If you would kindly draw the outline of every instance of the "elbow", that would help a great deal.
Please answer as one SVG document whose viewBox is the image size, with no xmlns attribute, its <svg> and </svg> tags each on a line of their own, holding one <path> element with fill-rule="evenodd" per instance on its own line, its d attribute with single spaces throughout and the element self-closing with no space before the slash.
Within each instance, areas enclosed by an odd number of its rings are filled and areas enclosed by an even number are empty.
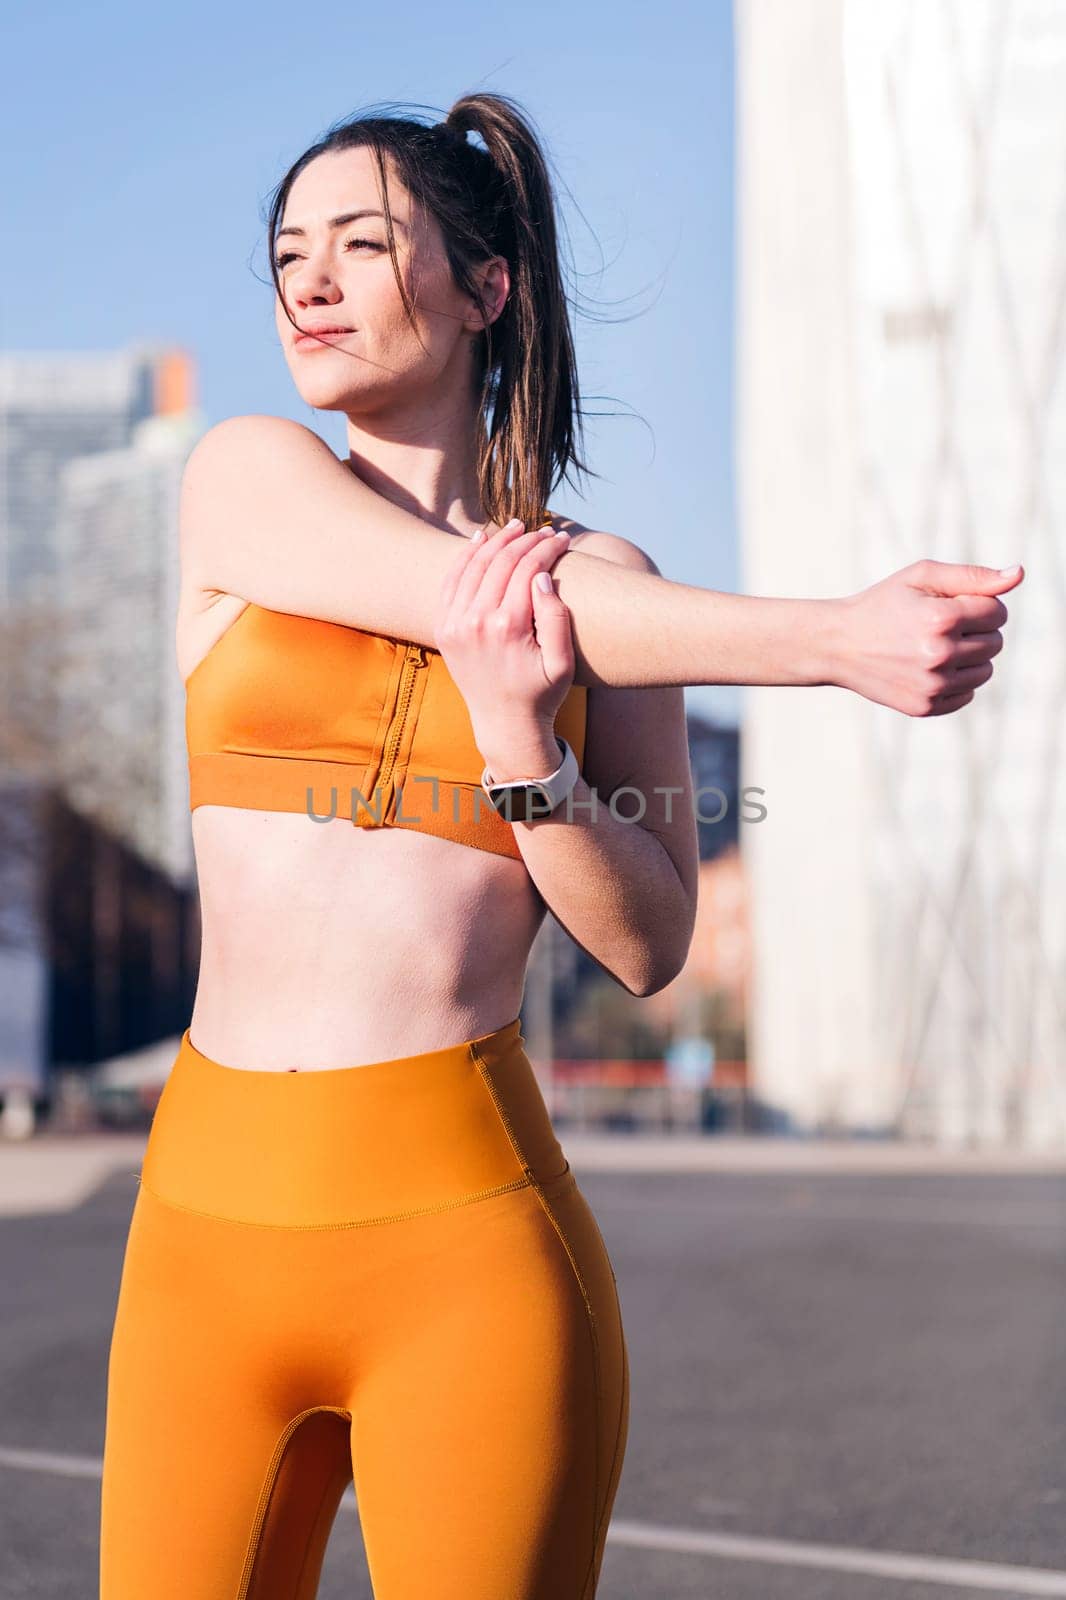
<svg viewBox="0 0 1066 1600">
<path fill-rule="evenodd" d="M 618 979 L 629 993 L 638 998 L 647 998 L 664 990 L 681 974 L 687 962 L 695 928 L 695 897 L 686 897 L 683 908 L 665 933 L 661 929 L 658 937 L 641 939 L 631 950 L 625 975 L 619 974 Z"/>
<path fill-rule="evenodd" d="M 647 998 L 662 991 L 679 976 L 684 967 L 688 952 L 687 944 L 683 950 L 668 951 L 648 949 L 641 952 L 641 959 L 623 974 L 617 974 L 618 980 L 628 993 L 637 998 Z"/>
<path fill-rule="evenodd" d="M 696 924 L 696 893 L 680 891 L 669 910 L 662 907 L 651 925 L 640 927 L 630 924 L 625 933 L 615 942 L 612 961 L 601 959 L 601 963 L 627 992 L 637 998 L 647 998 L 664 990 L 682 973 L 688 960 Z"/>
</svg>

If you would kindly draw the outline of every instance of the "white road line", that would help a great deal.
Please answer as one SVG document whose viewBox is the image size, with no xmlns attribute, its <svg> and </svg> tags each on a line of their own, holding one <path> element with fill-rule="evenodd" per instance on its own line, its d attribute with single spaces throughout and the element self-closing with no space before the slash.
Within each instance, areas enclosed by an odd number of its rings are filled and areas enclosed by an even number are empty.
<svg viewBox="0 0 1066 1600">
<path fill-rule="evenodd" d="M 828 1571 L 845 1571 L 885 1578 L 1028 1595 L 1066 1596 L 1066 1571 L 885 1551 L 875 1551 L 805 1542 L 709 1533 L 616 1519 L 610 1525 L 607 1541 L 639 1547 L 793 1566 L 806 1566 Z"/>
<path fill-rule="evenodd" d="M 559 1117 L 555 1128 L 575 1170 L 614 1172 L 735 1172 L 793 1174 L 908 1175 L 931 1174 L 985 1176 L 1014 1174 L 1019 1175 L 1060 1176 L 1066 1173 L 1066 1152 L 1061 1148 L 1032 1149 L 995 1145 L 959 1149 L 907 1141 L 854 1139 L 825 1140 L 813 1136 L 648 1134 L 602 1134 L 581 1130 Z"/>
<path fill-rule="evenodd" d="M 1066 1571 L 887 1551 L 872 1551 L 839 1546 L 669 1527 L 615 1518 L 609 1526 L 608 1543 L 645 1549 L 854 1573 L 883 1578 L 1026 1595 L 1066 1597 Z M 103 1464 L 99 1458 L 0 1447 L 0 1467 L 72 1477 L 100 1477 Z M 350 1484 L 340 1503 L 345 1510 L 358 1510 L 353 1488 Z"/>
<path fill-rule="evenodd" d="M 949 1200 L 931 1204 L 924 1196 L 885 1195 L 870 1203 L 824 1192 L 790 1196 L 771 1201 L 756 1196 L 750 1200 L 730 1195 L 723 1198 L 693 1200 L 673 1192 L 668 1202 L 670 1218 L 681 1215 L 705 1217 L 709 1222 L 726 1223 L 735 1219 L 824 1224 L 858 1221 L 879 1224 L 904 1224 L 1053 1229 L 1066 1238 L 1066 1197 L 1056 1206 L 1006 1201 L 985 1206 Z M 648 1202 L 629 1190 L 612 1197 L 610 1204 L 611 1213 L 622 1216 L 631 1211 L 646 1212 Z M 577 1170 L 579 1184 L 583 1174 Z"/>
<path fill-rule="evenodd" d="M 101 1477 L 102 1463 L 100 1458 L 0 1447 L 0 1465 L 27 1471 L 43 1472 L 68 1477 Z"/>
</svg>

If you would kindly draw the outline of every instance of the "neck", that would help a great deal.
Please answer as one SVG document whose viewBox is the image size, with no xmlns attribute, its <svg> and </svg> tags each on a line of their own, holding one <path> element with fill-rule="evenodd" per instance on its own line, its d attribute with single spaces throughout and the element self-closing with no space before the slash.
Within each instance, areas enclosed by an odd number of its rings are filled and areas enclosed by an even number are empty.
<svg viewBox="0 0 1066 1600">
<path fill-rule="evenodd" d="M 482 505 L 475 462 L 476 408 L 472 400 L 461 403 L 457 395 L 447 395 L 438 390 L 383 413 L 348 415 L 348 464 L 355 475 L 386 499 L 435 526 L 467 536 L 487 521 Z"/>
</svg>

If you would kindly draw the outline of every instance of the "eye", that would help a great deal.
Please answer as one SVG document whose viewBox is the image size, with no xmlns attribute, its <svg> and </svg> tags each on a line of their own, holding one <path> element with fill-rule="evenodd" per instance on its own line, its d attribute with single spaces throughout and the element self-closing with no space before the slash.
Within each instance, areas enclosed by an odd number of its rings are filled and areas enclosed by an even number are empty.
<svg viewBox="0 0 1066 1600">
<path fill-rule="evenodd" d="M 384 250 L 384 245 L 376 241 L 365 238 L 357 237 L 345 241 L 345 249 L 354 246 L 365 246 L 376 251 Z M 294 252 L 286 252 L 275 258 L 275 265 L 279 271 L 284 269 L 288 262 L 296 258 Z"/>
</svg>

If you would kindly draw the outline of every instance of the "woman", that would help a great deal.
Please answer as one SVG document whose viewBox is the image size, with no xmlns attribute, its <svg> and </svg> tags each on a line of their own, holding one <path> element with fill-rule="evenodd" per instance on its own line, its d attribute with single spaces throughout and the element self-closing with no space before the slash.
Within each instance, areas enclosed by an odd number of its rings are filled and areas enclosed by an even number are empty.
<svg viewBox="0 0 1066 1600">
<path fill-rule="evenodd" d="M 614 1274 L 601 1234 L 554 1133 L 523 1045 L 519 1016 L 528 951 L 547 907 L 631 994 L 653 994 L 681 970 L 694 926 L 697 852 L 681 685 L 688 682 L 838 682 L 916 716 L 956 710 L 992 672 L 1008 583 L 992 571 L 924 563 L 844 602 L 745 600 L 669 583 L 635 543 L 578 526 L 544 531 L 546 491 L 573 463 L 577 389 L 546 164 L 528 123 L 504 96 L 470 95 L 436 128 L 402 118 L 354 118 L 304 154 L 277 189 L 269 223 L 279 336 L 302 398 L 348 417 L 348 463 L 300 426 L 269 417 L 238 417 L 211 430 L 190 457 L 183 480 L 177 657 L 186 685 L 192 807 L 204 949 L 195 1006 L 152 1125 L 128 1241 L 109 1360 L 101 1540 L 101 1600 L 311 1600 L 339 1498 L 353 1475 L 375 1600 L 588 1600 L 595 1592 L 628 1434 L 629 1371 Z"/>
</svg>

